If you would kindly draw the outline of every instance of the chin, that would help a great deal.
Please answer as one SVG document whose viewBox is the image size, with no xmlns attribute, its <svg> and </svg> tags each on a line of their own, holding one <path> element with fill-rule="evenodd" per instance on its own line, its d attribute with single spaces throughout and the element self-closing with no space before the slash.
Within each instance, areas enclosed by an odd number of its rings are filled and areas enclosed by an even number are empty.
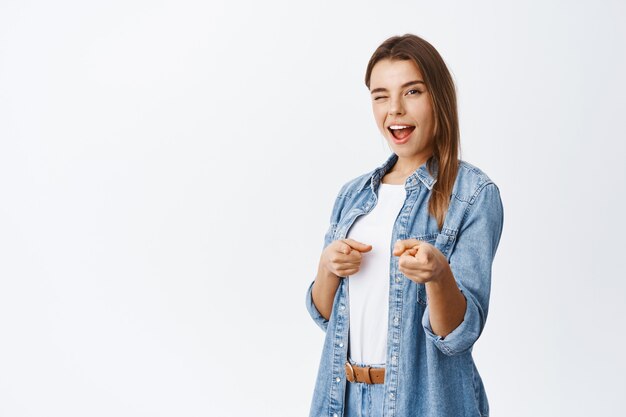
<svg viewBox="0 0 626 417">
<path fill-rule="evenodd" d="M 407 145 L 409 144 L 400 145 L 396 145 L 392 140 L 388 140 L 387 143 L 389 148 L 395 153 L 399 156 L 410 156 L 414 153 L 413 149 L 408 148 Z"/>
</svg>

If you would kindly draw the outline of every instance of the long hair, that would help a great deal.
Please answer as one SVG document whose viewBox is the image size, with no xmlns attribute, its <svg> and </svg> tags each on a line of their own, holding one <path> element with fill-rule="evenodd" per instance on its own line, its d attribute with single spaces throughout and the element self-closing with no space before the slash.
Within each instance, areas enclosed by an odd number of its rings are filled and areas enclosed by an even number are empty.
<svg viewBox="0 0 626 417">
<path fill-rule="evenodd" d="M 418 67 L 423 75 L 425 84 L 430 96 L 434 115 L 433 155 L 427 162 L 427 168 L 433 176 L 433 162 L 438 164 L 436 180 L 429 203 L 429 213 L 437 220 L 438 228 L 442 229 L 458 170 L 458 163 L 460 148 L 460 140 L 456 93 L 453 79 L 443 59 L 435 48 L 425 40 L 413 34 L 406 34 L 402 36 L 394 36 L 386 40 L 375 50 L 367 66 L 365 77 L 365 83 L 369 90 L 371 73 L 375 64 L 383 59 L 398 60 L 412 60 Z"/>
</svg>

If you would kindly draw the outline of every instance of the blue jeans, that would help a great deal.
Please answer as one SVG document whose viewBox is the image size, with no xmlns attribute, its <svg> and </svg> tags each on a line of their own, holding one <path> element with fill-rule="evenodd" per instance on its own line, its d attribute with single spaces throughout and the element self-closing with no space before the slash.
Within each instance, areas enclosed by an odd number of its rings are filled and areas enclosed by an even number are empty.
<svg viewBox="0 0 626 417">
<path fill-rule="evenodd" d="M 351 382 L 347 381 L 344 406 L 344 417 L 382 417 L 383 409 L 384 384 L 369 384 L 357 382 Z"/>
</svg>

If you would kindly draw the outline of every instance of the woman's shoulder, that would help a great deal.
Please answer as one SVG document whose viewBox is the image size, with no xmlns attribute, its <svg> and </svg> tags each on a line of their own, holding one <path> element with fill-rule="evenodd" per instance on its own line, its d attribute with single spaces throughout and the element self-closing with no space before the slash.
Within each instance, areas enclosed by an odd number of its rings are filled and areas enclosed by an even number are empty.
<svg viewBox="0 0 626 417">
<path fill-rule="evenodd" d="M 471 203 L 485 186 L 492 184 L 496 189 L 497 186 L 488 174 L 484 170 L 473 164 L 467 161 L 459 159 L 459 167 L 454 187 L 452 193 L 457 199 Z"/>
<path fill-rule="evenodd" d="M 339 196 L 344 196 L 349 197 L 362 190 L 369 182 L 375 170 L 370 171 L 352 178 L 344 183 L 341 187 L 339 192 Z"/>
</svg>

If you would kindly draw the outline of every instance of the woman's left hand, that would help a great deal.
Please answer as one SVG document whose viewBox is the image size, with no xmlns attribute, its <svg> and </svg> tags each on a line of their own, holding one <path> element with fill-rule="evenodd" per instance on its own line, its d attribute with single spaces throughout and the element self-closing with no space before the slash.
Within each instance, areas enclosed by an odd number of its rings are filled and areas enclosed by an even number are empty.
<svg viewBox="0 0 626 417">
<path fill-rule="evenodd" d="M 435 247 L 427 242 L 416 239 L 396 240 L 393 251 L 393 255 L 400 257 L 398 262 L 400 271 L 411 280 L 417 283 L 425 283 L 433 281 L 438 281 L 446 273 L 450 273 L 450 267 L 445 256 Z"/>
</svg>

